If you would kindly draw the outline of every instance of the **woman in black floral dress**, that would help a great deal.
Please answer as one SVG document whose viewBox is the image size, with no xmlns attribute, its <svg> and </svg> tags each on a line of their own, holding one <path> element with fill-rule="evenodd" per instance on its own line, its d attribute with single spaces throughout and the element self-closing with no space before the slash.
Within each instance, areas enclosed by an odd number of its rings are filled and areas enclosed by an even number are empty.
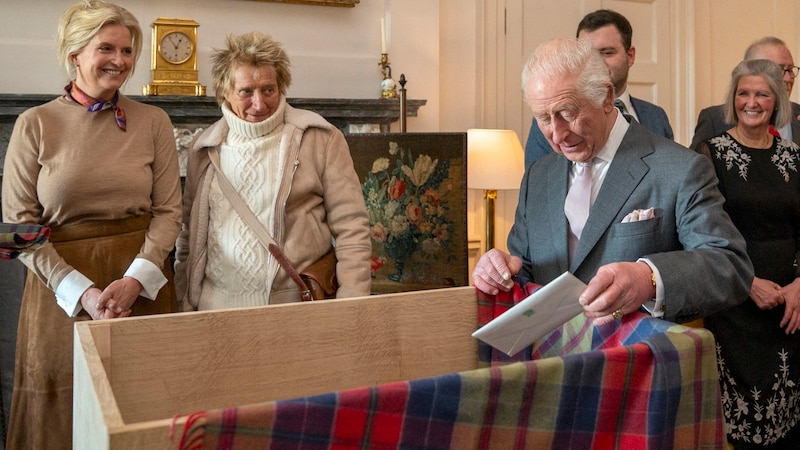
<svg viewBox="0 0 800 450">
<path fill-rule="evenodd" d="M 701 144 L 698 151 L 712 158 L 720 184 L 720 190 L 726 199 L 725 208 L 745 238 L 755 270 L 755 276 L 749 298 L 739 305 L 705 319 L 705 324 L 716 336 L 722 400 L 729 442 L 737 449 L 800 449 L 800 332 L 800 281 L 797 277 L 797 255 L 800 239 L 800 146 L 780 138 L 774 130 L 789 122 L 791 110 L 781 67 L 768 60 L 742 61 L 734 70 L 725 106 L 726 122 L 736 124 L 732 129 Z M 722 284 L 726 280 L 708 280 Z"/>
</svg>

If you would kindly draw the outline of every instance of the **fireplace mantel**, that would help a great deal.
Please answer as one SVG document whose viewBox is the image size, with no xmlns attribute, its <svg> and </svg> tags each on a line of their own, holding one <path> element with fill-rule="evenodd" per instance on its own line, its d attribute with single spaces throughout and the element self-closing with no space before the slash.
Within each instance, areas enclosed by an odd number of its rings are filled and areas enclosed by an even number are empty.
<svg viewBox="0 0 800 450">
<path fill-rule="evenodd" d="M 362 132 L 389 132 L 391 123 L 397 122 L 400 118 L 400 99 L 336 99 L 290 98 L 286 99 L 292 106 L 317 112 L 345 133 Z M 196 132 L 221 118 L 220 108 L 212 97 L 164 96 L 128 96 L 132 99 L 160 107 L 168 113 L 175 127 L 176 145 L 180 154 L 182 145 Z M 25 110 L 52 100 L 57 95 L 47 94 L 0 94 L 0 176 L 2 176 L 2 167 L 8 142 L 16 117 Z M 419 108 L 426 104 L 427 100 L 406 100 L 406 117 L 416 117 Z"/>
</svg>

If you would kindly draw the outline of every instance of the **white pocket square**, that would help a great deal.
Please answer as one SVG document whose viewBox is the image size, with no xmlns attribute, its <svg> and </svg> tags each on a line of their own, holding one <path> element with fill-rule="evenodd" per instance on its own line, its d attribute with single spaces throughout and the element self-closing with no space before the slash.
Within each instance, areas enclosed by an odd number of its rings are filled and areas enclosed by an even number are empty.
<svg viewBox="0 0 800 450">
<path fill-rule="evenodd" d="M 628 214 L 623 218 L 622 223 L 634 222 L 638 221 L 651 219 L 654 218 L 654 209 L 655 208 L 651 207 L 647 209 L 637 209 Z"/>
</svg>

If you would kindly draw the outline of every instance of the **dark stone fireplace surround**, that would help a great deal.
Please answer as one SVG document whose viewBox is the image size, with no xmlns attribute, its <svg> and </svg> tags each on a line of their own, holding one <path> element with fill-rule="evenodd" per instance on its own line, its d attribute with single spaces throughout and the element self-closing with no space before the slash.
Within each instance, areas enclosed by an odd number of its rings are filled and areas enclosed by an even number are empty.
<svg viewBox="0 0 800 450">
<path fill-rule="evenodd" d="M 289 98 L 288 102 L 294 107 L 314 111 L 320 114 L 346 134 L 355 126 L 373 125 L 383 133 L 390 132 L 390 124 L 400 120 L 400 99 L 339 99 Z M 190 137 L 200 128 L 204 128 L 221 117 L 220 109 L 213 97 L 162 96 L 128 96 L 132 99 L 160 107 L 168 113 L 175 127 L 176 146 L 180 156 L 182 143 L 188 144 Z M 2 177 L 2 168 L 8 142 L 16 117 L 25 110 L 52 100 L 57 95 L 47 94 L 0 94 L 0 177 Z M 426 104 L 427 100 L 406 100 L 406 117 L 416 117 L 419 108 Z"/>
</svg>

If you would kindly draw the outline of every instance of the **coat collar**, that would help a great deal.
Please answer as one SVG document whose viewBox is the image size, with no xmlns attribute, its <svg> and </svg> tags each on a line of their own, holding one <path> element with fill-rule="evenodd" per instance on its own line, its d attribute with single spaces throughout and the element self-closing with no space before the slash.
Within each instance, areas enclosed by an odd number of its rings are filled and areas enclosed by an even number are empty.
<svg viewBox="0 0 800 450">
<path fill-rule="evenodd" d="M 336 128 L 320 115 L 311 111 L 294 108 L 288 103 L 285 108 L 285 123 L 293 126 L 293 128 L 303 131 L 310 127 L 329 128 Z M 198 151 L 203 148 L 216 146 L 220 145 L 227 135 L 229 128 L 225 119 L 221 119 L 211 125 L 202 133 L 197 137 L 191 146 L 190 151 Z"/>
</svg>

